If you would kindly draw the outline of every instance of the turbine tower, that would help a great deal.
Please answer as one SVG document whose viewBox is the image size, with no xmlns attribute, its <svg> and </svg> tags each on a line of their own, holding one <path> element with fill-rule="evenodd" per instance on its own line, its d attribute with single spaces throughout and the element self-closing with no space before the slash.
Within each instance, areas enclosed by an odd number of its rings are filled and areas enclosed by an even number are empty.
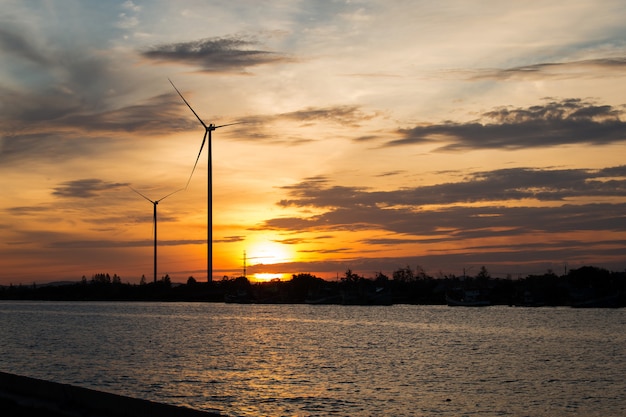
<svg viewBox="0 0 626 417">
<path fill-rule="evenodd" d="M 213 217 L 212 202 L 212 179 L 213 175 L 212 170 L 212 131 L 213 131 L 219 128 L 244 123 L 246 122 L 239 122 L 215 126 L 217 125 L 211 123 L 207 125 L 194 110 L 171 80 L 168 78 L 169 81 L 183 101 L 195 116 L 204 128 L 205 131 L 199 152 L 187 184 L 188 185 L 194 172 L 203 149 L 208 137 L 207 152 L 208 150 L 208 178 L 207 193 L 208 197 L 207 208 L 207 281 L 212 282 L 212 245 L 213 241 L 212 236 Z"/>
<path fill-rule="evenodd" d="M 128 187 L 142 197 L 153 204 L 153 218 L 154 240 L 154 283 L 158 282 L 157 281 L 157 207 L 158 203 L 166 198 L 171 195 L 182 190 L 182 189 L 177 190 L 157 200 L 152 200 L 147 197 L 143 194 L 131 187 Z"/>
</svg>

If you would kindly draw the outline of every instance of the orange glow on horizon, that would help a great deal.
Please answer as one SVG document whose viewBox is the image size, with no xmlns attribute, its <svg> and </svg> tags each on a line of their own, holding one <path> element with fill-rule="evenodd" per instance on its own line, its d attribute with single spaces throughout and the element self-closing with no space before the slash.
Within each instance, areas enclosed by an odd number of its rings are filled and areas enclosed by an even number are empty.
<svg viewBox="0 0 626 417">
<path fill-rule="evenodd" d="M 252 277 L 252 281 L 259 282 L 265 282 L 270 281 L 276 279 L 283 280 L 283 281 L 292 277 L 288 274 L 276 273 L 255 273 Z"/>
<path fill-rule="evenodd" d="M 256 241 L 246 249 L 247 259 L 251 265 L 257 265 L 259 264 L 268 265 L 291 262 L 294 260 L 294 253 L 290 246 L 278 242 L 274 239 L 270 239 L 263 235 L 263 238 Z"/>
</svg>

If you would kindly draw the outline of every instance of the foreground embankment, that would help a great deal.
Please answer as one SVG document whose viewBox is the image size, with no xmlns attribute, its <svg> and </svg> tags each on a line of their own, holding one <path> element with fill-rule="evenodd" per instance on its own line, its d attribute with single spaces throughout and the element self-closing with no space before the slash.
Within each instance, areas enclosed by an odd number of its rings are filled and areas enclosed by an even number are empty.
<svg viewBox="0 0 626 417">
<path fill-rule="evenodd" d="M 29 417 L 33 416 L 66 417 L 73 416 L 96 417 L 172 417 L 219 417 L 219 414 L 139 399 L 63 384 L 6 373 L 0 371 L 0 409 L 5 417 Z"/>
</svg>

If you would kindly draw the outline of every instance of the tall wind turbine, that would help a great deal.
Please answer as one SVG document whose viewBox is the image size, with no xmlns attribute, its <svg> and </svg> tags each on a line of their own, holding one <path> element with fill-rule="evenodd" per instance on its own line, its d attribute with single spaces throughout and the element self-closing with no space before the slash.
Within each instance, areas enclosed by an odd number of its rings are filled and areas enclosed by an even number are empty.
<svg viewBox="0 0 626 417">
<path fill-rule="evenodd" d="M 203 149 L 204 145 L 208 137 L 208 142 L 207 146 L 208 150 L 208 178 L 207 193 L 208 197 L 207 210 L 207 280 L 212 282 L 212 245 L 213 241 L 212 236 L 213 217 L 212 202 L 212 131 L 213 131 L 219 128 L 244 123 L 246 122 L 239 122 L 215 126 L 217 125 L 211 123 L 207 125 L 198 115 L 171 80 L 168 78 L 169 81 L 183 101 L 195 116 L 204 128 L 205 131 L 199 152 L 187 184 L 188 185 L 194 172 Z"/>
<path fill-rule="evenodd" d="M 147 197 L 143 194 L 131 187 L 130 188 L 136 193 L 145 199 L 153 204 L 153 217 L 154 239 L 154 283 L 158 282 L 157 281 L 157 206 L 159 202 L 172 195 L 182 190 L 182 189 L 177 190 L 157 200 L 152 200 Z"/>
</svg>

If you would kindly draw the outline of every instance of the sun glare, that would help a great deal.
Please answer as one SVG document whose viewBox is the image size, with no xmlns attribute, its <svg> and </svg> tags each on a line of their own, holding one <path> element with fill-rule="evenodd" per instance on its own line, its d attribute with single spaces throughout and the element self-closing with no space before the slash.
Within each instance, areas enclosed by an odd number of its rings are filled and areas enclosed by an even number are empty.
<svg viewBox="0 0 626 417">
<path fill-rule="evenodd" d="M 289 247 L 285 245 L 271 241 L 263 241 L 253 244 L 247 251 L 247 259 L 250 265 L 259 264 L 270 265 L 280 263 L 291 262 L 293 259 L 293 254 Z"/>
<path fill-rule="evenodd" d="M 294 250 L 292 246 L 279 243 L 267 238 L 258 240 L 247 247 L 246 254 L 247 265 L 260 272 L 251 271 L 253 281 L 270 281 L 276 279 L 286 279 L 291 275 L 271 270 L 271 265 L 293 262 L 294 258 Z M 269 266 L 264 268 L 258 268 L 262 265 Z"/>
<path fill-rule="evenodd" d="M 280 273 L 255 273 L 253 276 L 253 280 L 256 281 L 264 281 L 262 282 L 270 281 L 276 279 L 284 280 L 285 279 L 289 277 L 289 275 Z"/>
</svg>

